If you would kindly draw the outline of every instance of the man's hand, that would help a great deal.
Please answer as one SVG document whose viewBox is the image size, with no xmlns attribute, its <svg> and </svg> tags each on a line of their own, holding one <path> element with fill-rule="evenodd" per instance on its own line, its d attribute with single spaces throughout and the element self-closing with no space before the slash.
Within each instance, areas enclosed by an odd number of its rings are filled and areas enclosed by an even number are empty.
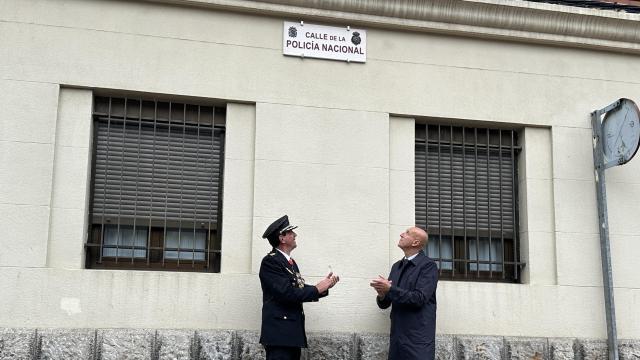
<svg viewBox="0 0 640 360">
<path fill-rule="evenodd" d="M 388 280 L 380 275 L 379 276 L 379 277 L 370 281 L 370 286 L 374 288 L 378 294 L 379 299 L 380 298 L 384 298 L 389 291 L 391 287 L 392 283 L 392 281 Z"/>
<path fill-rule="evenodd" d="M 339 280 L 339 277 L 330 272 L 326 277 L 316 284 L 316 287 L 319 293 L 323 293 L 329 289 L 336 285 Z"/>
<path fill-rule="evenodd" d="M 329 287 L 331 288 L 335 286 L 340 279 L 339 280 L 339 276 L 333 274 L 333 272 L 330 272 L 327 276 L 327 278 L 331 279 L 332 285 Z"/>
</svg>

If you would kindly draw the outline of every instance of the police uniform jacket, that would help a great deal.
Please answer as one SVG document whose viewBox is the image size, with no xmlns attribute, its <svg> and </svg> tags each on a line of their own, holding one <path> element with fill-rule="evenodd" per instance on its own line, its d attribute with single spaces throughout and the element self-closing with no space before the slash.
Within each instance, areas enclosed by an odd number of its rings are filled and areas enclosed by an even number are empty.
<svg viewBox="0 0 640 360">
<path fill-rule="evenodd" d="M 392 267 L 389 278 L 393 282 L 390 290 L 382 300 L 377 297 L 377 303 L 380 308 L 385 309 L 392 305 L 391 317 L 389 360 L 433 360 L 435 356 L 436 295 L 436 290 L 438 278 L 438 270 L 435 262 L 426 256 L 423 252 L 419 252 L 417 256 L 411 260 L 398 261 Z"/>
<path fill-rule="evenodd" d="M 290 265 L 284 255 L 274 249 L 265 256 L 261 263 L 259 274 L 263 295 L 262 320 L 260 343 L 269 346 L 307 347 L 307 340 L 305 330 L 305 317 L 302 304 L 304 302 L 316 301 L 321 297 L 328 295 L 328 291 L 320 294 L 315 286 L 303 285 L 298 278 L 299 270 L 297 264 Z"/>
</svg>

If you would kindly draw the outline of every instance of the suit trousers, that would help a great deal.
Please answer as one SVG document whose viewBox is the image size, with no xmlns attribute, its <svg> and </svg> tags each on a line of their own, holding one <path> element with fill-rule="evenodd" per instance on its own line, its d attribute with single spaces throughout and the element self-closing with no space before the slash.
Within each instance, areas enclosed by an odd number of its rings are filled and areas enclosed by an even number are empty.
<svg viewBox="0 0 640 360">
<path fill-rule="evenodd" d="M 273 346 L 269 346 L 265 346 L 266 354 L 266 360 L 299 360 L 301 355 L 301 348 L 297 347 Z"/>
</svg>

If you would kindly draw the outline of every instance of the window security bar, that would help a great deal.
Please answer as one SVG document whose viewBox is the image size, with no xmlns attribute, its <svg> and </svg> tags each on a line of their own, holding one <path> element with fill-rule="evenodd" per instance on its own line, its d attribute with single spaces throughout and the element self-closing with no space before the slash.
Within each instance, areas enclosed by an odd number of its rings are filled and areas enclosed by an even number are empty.
<svg viewBox="0 0 640 360">
<path fill-rule="evenodd" d="M 201 105 L 151 100 L 104 97 L 94 97 L 94 130 L 90 216 L 91 224 L 89 240 L 86 245 L 87 253 L 86 267 L 93 268 L 153 269 L 218 272 L 220 267 L 220 239 L 222 179 L 224 152 L 225 109 L 207 105 Z"/>
<path fill-rule="evenodd" d="M 442 279 L 515 282 L 519 280 L 524 263 L 519 261 L 519 250 L 517 200 L 517 155 L 520 151 L 517 141 L 517 131 L 511 130 L 471 128 L 448 125 L 435 125 L 417 124 L 415 145 L 416 223 L 429 231 L 429 241 L 425 251 L 438 263 Z"/>
</svg>

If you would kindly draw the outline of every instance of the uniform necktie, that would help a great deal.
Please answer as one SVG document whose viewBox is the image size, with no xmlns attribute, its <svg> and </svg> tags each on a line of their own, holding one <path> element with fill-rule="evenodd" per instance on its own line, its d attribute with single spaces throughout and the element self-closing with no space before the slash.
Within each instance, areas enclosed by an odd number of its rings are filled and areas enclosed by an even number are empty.
<svg viewBox="0 0 640 360">
<path fill-rule="evenodd" d="M 291 266 L 292 265 L 295 263 L 293 259 L 291 258 L 289 258 L 288 262 Z"/>
</svg>

